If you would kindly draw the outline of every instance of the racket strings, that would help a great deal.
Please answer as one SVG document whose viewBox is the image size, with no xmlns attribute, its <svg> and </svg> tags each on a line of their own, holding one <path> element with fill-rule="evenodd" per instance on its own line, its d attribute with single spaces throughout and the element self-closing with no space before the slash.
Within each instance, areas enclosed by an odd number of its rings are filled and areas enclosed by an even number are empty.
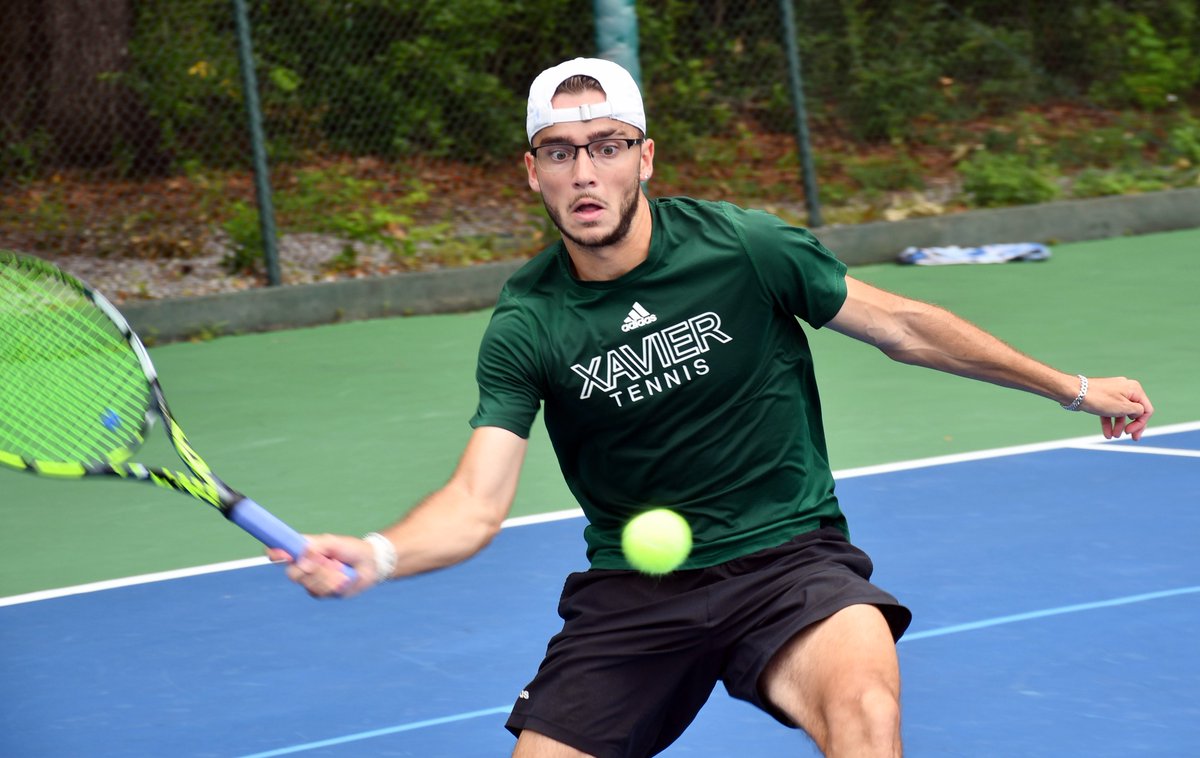
<svg viewBox="0 0 1200 758">
<path fill-rule="evenodd" d="M 77 461 L 102 461 L 110 452 L 139 445 L 149 405 L 148 385 L 137 358 L 121 331 L 82 291 L 44 270 L 0 266 L 0 410 L 0 448 L 34 460 Z"/>
<path fill-rule="evenodd" d="M 48 408 L 44 406 L 18 406 L 6 409 L 6 414 L 11 415 L 11 423 L 0 422 L 0 429 L 6 429 L 11 434 L 12 444 L 4 444 L 0 447 L 21 451 L 24 457 L 58 460 L 77 460 L 82 457 L 96 457 L 121 448 L 132 446 L 140 441 L 140 434 L 134 436 L 137 427 L 130 428 L 119 420 L 131 420 L 140 426 L 145 411 L 132 402 L 114 402 L 111 407 L 99 413 L 100 426 L 96 426 L 87 415 L 66 416 L 57 408 Z M 44 389 L 48 391 L 60 390 L 59 400 L 76 403 L 87 410 L 86 399 L 75 390 L 75 385 L 65 383 L 66 377 L 50 375 Z M 82 418 L 86 426 L 81 430 L 74 425 Z M 80 431 L 92 433 L 91 437 L 81 436 Z M 89 454 L 81 456 L 80 450 L 86 450 Z M 111 427 L 105 426 L 106 418 Z"/>
<path fill-rule="evenodd" d="M 23 388 L 25 402 L 20 405 L 6 404 L 12 418 L 9 427 L 14 438 L 8 447 L 16 447 L 25 457 L 70 460 L 95 458 L 136 441 L 144 413 L 132 399 L 119 393 L 119 379 L 129 373 L 109 360 L 88 362 L 84 354 L 74 348 L 65 356 L 55 348 L 58 354 L 47 353 L 38 342 L 22 339 L 26 354 L 12 378 L 14 387 Z M 94 389 L 112 400 L 109 408 L 99 408 L 101 401 L 96 394 L 88 394 L 88 380 L 96 385 Z M 121 424 L 122 419 L 132 420 L 133 425 Z M 88 364 L 96 374 L 86 375 Z M 112 354 L 100 352 L 99 357 L 106 358 Z M 118 388 L 111 386 L 114 380 L 118 380 Z"/>
</svg>

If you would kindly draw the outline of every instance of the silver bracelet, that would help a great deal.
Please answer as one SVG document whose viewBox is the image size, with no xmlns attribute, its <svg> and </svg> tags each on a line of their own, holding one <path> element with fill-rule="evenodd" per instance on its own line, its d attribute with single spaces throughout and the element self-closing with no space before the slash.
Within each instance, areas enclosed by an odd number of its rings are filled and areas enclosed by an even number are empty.
<svg viewBox="0 0 1200 758">
<path fill-rule="evenodd" d="M 1082 375 L 1078 375 L 1080 382 L 1080 388 L 1078 394 L 1072 402 L 1061 406 L 1064 410 L 1071 411 L 1078 411 L 1088 391 L 1088 379 Z"/>
<path fill-rule="evenodd" d="M 391 579 L 397 560 L 397 554 L 394 544 L 386 537 L 376 532 L 372 532 L 364 535 L 362 539 L 371 545 L 374 553 L 376 570 L 376 580 L 378 584 Z"/>
</svg>

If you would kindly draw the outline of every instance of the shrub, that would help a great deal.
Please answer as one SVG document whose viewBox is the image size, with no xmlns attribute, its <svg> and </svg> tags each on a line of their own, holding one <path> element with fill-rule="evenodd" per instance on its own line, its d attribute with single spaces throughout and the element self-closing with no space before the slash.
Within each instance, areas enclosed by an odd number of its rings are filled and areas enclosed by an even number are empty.
<svg viewBox="0 0 1200 758">
<path fill-rule="evenodd" d="M 1102 65 L 1115 70 L 1098 74 L 1088 93 L 1101 103 L 1120 106 L 1131 105 L 1148 109 L 1163 109 L 1187 92 L 1193 89 L 1200 80 L 1200 51 L 1193 50 L 1189 32 L 1194 33 L 1199 22 L 1195 8 L 1185 3 L 1162 3 L 1160 11 L 1165 17 L 1156 25 L 1148 15 L 1106 3 L 1101 6 L 1093 16 L 1098 36 L 1093 44 L 1097 61 L 1113 61 Z"/>
<path fill-rule="evenodd" d="M 1191 166 L 1200 165 L 1200 121 L 1188 115 L 1176 126 L 1169 132 L 1167 144 L 1167 155 L 1169 159 L 1176 161 L 1184 161 Z"/>
<path fill-rule="evenodd" d="M 1079 198 L 1132 194 L 1168 189 L 1168 185 L 1161 181 L 1150 177 L 1143 177 L 1133 173 L 1117 171 L 1105 171 L 1097 169 L 1089 169 L 1076 176 L 1073 183 L 1072 196 Z"/>
<path fill-rule="evenodd" d="M 1052 178 L 1052 166 L 1041 167 L 1031 164 L 1026 158 L 1016 155 L 999 155 L 981 150 L 959 166 L 964 189 L 972 198 L 975 205 L 982 207 L 993 207 L 1040 203 L 1055 199 L 1062 193 L 1059 186 Z"/>
</svg>

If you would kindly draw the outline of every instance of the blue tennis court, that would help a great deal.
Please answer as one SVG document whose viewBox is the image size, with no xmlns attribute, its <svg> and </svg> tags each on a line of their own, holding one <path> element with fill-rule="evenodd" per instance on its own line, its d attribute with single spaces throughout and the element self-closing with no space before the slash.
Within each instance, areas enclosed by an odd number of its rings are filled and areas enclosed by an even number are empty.
<svg viewBox="0 0 1200 758">
<path fill-rule="evenodd" d="M 280 569 L 255 561 L 0 599 L 0 756 L 494 756 L 508 754 L 514 741 L 502 727 L 509 706 L 540 660 L 545 642 L 559 625 L 553 611 L 564 574 L 584 567 L 581 517 L 567 513 L 514 520 L 491 548 L 464 566 L 387 586 L 348 602 L 315 602 L 285 580 Z M 1160 428 L 1136 445 L 1085 438 L 839 472 L 839 492 L 858 542 L 876 559 L 876 581 L 911 606 L 916 618 L 901 646 L 907 751 L 918 756 L 1180 756 L 1200 754 L 1200 550 L 1200 422 Z M 691 729 L 664 756 L 766 756 L 816 753 L 803 737 L 718 690 Z"/>
</svg>

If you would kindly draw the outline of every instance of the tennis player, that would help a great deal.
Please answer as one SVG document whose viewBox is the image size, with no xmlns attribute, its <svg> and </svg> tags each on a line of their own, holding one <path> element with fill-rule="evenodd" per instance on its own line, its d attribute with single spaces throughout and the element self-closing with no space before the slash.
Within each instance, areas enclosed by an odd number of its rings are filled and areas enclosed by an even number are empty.
<svg viewBox="0 0 1200 758">
<path fill-rule="evenodd" d="M 584 531 L 591 569 L 567 577 L 559 609 L 564 621 L 531 681 L 521 688 L 507 726 L 518 737 L 514 756 L 648 756 L 667 748 L 688 726 L 717 683 L 780 721 L 805 731 L 827 756 L 900 755 L 900 681 L 895 645 L 912 617 L 896 598 L 871 583 L 872 561 L 849 541 L 847 523 L 835 495 L 812 359 L 800 319 L 814 329 L 826 327 L 875 346 L 892 359 L 1034 393 L 1070 410 L 1099 415 L 1104 436 L 1140 438 L 1154 409 L 1139 382 L 1124 378 L 1088 378 L 1051 369 L 941 308 L 888 293 L 857 280 L 813 235 L 766 213 L 682 197 L 648 200 L 641 186 L 653 174 L 655 154 L 639 90 L 627 71 L 608 61 L 577 58 L 542 72 L 532 84 L 528 100 L 526 175 L 562 236 L 506 282 L 478 355 L 479 401 L 469 442 L 453 477 L 397 523 L 367 537 L 319 536 L 287 573 L 316 596 L 355 594 L 376 581 L 447 567 L 478 553 L 496 535 L 513 501 L 531 427 L 540 408 L 564 476 L 589 521 Z M 632 572 L 620 549 L 621 526 L 649 504 L 671 507 L 690 521 L 695 547 L 681 569 L 661 579 Z M 349 588 L 336 562 L 351 564 L 361 577 Z"/>
</svg>

